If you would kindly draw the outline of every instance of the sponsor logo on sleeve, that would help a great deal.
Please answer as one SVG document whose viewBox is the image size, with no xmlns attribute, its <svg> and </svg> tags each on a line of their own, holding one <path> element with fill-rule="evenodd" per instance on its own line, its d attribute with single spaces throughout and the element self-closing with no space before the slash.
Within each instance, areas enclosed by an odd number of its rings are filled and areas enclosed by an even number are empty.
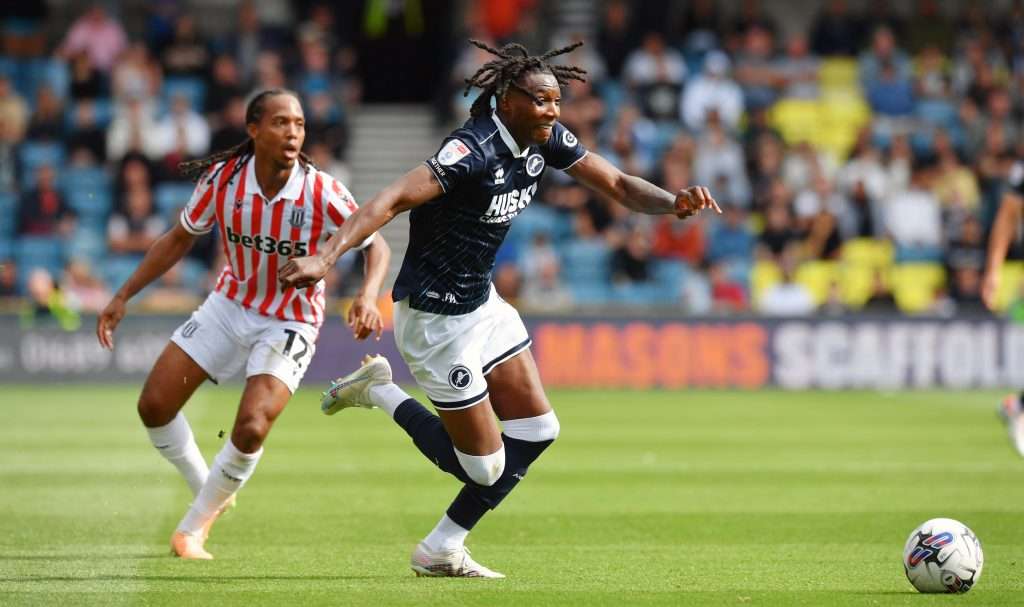
<svg viewBox="0 0 1024 607">
<path fill-rule="evenodd" d="M 457 139 L 452 139 L 442 148 L 437 157 L 440 164 L 446 166 L 451 166 L 459 161 L 469 155 L 470 151 L 466 144 Z"/>
<path fill-rule="evenodd" d="M 529 176 L 534 177 L 538 176 L 543 169 L 545 164 L 543 156 L 539 154 L 534 154 L 529 156 L 526 162 L 526 171 Z"/>
<path fill-rule="evenodd" d="M 567 128 L 563 133 L 562 139 L 565 146 L 568 147 L 575 147 L 578 143 L 577 139 Z"/>
</svg>

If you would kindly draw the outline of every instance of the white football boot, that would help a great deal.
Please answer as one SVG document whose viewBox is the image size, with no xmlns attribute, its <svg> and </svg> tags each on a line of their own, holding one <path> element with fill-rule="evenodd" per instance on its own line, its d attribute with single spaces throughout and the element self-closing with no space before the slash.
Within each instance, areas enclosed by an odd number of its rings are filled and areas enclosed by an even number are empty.
<svg viewBox="0 0 1024 607">
<path fill-rule="evenodd" d="M 1020 455 L 1024 457 L 1024 415 L 1022 415 L 1020 399 L 1017 394 L 1009 394 L 1002 401 L 999 406 L 998 411 L 1000 416 L 1006 424 L 1008 433 L 1011 443 Z"/>
<path fill-rule="evenodd" d="M 411 567 L 417 576 L 442 577 L 488 578 L 495 579 L 505 578 L 505 575 L 488 569 L 471 558 L 469 550 L 463 546 L 457 549 L 433 552 L 421 541 L 413 552 L 411 559 Z"/>
<path fill-rule="evenodd" d="M 322 412 L 327 415 L 332 415 L 345 408 L 353 407 L 374 408 L 369 393 L 370 387 L 392 383 L 392 371 L 388 360 L 379 354 L 374 356 L 366 355 L 363 360 L 360 368 L 347 376 L 334 380 L 328 389 L 322 394 L 321 405 Z"/>
</svg>

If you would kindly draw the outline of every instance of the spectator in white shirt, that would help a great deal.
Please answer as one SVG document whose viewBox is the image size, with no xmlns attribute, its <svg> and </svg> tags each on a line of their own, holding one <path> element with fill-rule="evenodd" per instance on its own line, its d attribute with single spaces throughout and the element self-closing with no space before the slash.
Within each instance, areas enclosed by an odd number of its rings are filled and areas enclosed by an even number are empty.
<svg viewBox="0 0 1024 607">
<path fill-rule="evenodd" d="M 706 56 L 702 75 L 698 77 L 686 88 L 681 103 L 681 115 L 686 126 L 698 133 L 706 128 L 708 112 L 715 111 L 723 124 L 731 131 L 736 131 L 744 109 L 743 95 L 741 87 L 729 77 L 730 62 L 727 56 L 719 51 L 713 51 Z"/>
</svg>

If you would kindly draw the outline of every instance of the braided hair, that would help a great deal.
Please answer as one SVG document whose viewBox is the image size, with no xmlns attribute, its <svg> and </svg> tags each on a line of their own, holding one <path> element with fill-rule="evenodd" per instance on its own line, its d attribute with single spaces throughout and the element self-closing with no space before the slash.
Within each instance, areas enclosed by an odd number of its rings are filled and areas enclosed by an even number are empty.
<svg viewBox="0 0 1024 607">
<path fill-rule="evenodd" d="M 240 161 L 235 163 L 226 179 L 230 181 L 245 165 L 248 160 L 254 153 L 254 142 L 251 137 L 247 137 L 244 141 L 234 146 L 212 154 L 204 158 L 179 163 L 178 168 L 185 177 L 193 181 L 198 181 L 211 167 L 234 158 L 240 158 Z M 273 97 L 281 95 L 289 95 L 298 99 L 298 95 L 292 91 L 281 88 L 274 88 L 261 91 L 248 102 L 246 109 L 245 121 L 246 125 L 259 123 L 263 116 L 267 100 Z M 303 152 L 299 152 L 298 160 L 303 169 L 308 171 L 315 168 L 314 162 Z M 223 164 L 214 171 L 209 174 L 207 183 L 212 183 L 215 178 L 227 164 Z"/>
<path fill-rule="evenodd" d="M 523 45 L 516 43 L 507 44 L 500 49 L 493 48 L 478 40 L 470 39 L 471 44 L 498 57 L 486 63 L 469 78 L 465 78 L 466 86 L 463 95 L 467 97 L 473 86 L 483 89 L 482 93 L 475 99 L 470 109 L 470 115 L 476 117 L 490 113 L 490 98 L 500 99 L 511 85 L 533 98 L 534 94 L 526 90 L 515 81 L 522 75 L 530 72 L 543 71 L 550 72 L 560 85 L 568 84 L 571 79 L 585 82 L 586 71 L 578 67 L 550 64 L 548 59 L 571 52 L 584 43 L 579 42 L 532 57 Z"/>
</svg>

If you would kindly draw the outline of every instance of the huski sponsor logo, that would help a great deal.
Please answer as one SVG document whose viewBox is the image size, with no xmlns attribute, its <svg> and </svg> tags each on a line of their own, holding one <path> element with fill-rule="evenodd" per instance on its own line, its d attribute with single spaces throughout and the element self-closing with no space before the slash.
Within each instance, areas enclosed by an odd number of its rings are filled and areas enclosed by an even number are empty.
<svg viewBox="0 0 1024 607">
<path fill-rule="evenodd" d="M 486 212 L 479 220 L 483 223 L 504 223 L 510 221 L 521 211 L 528 206 L 537 190 L 537 185 L 534 183 L 522 189 L 494 195 Z"/>
</svg>

